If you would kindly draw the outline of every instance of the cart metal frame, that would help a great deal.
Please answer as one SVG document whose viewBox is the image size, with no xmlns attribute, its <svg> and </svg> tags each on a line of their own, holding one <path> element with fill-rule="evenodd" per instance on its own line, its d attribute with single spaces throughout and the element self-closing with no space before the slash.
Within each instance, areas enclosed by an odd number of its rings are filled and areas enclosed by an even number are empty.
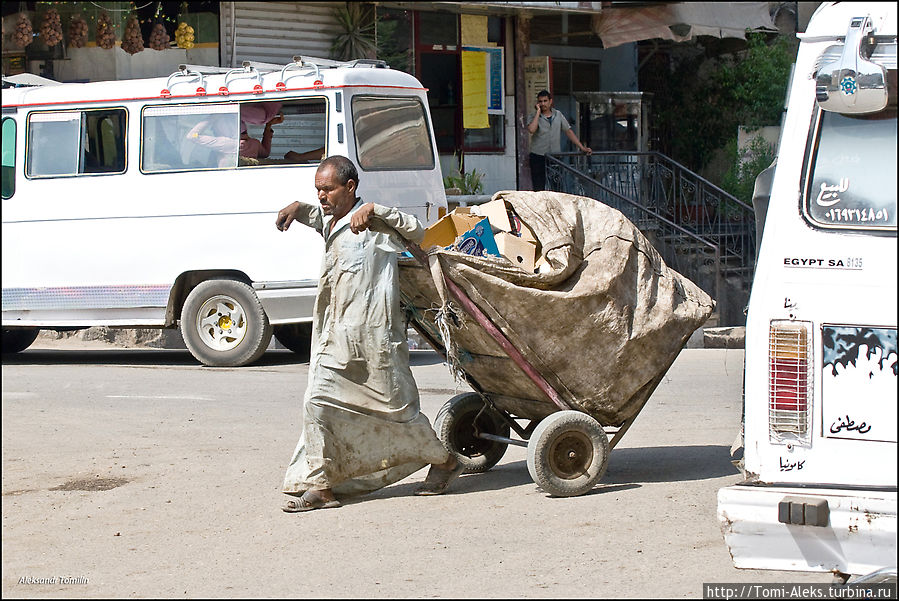
<svg viewBox="0 0 899 601">
<path fill-rule="evenodd" d="M 447 290 L 464 309 L 496 341 L 509 357 L 553 403 L 560 411 L 574 410 L 553 387 L 522 354 L 505 335 L 456 283 L 444 274 L 444 281 Z M 475 430 L 474 436 L 481 439 L 523 447 L 527 447 L 531 436 L 541 420 L 531 420 L 527 427 L 522 427 L 510 413 L 496 406 L 476 380 L 463 369 L 462 374 L 466 381 L 484 402 L 484 406 L 474 419 L 475 424 L 483 412 L 489 408 L 499 416 L 523 441 Z M 603 426 L 605 433 L 613 435 L 609 443 L 609 450 L 613 449 L 633 423 L 645 404 L 645 399 L 643 405 L 619 427 Z M 409 323 L 423 339 L 427 341 L 447 362 L 446 348 L 410 314 Z M 406 247 L 409 252 L 423 267 L 428 268 L 429 263 L 425 252 L 417 245 L 406 241 Z"/>
</svg>

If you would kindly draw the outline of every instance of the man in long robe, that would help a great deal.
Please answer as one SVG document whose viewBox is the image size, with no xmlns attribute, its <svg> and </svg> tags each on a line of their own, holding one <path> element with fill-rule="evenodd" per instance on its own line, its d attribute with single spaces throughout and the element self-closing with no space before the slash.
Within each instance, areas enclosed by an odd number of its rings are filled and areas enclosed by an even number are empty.
<svg viewBox="0 0 899 601">
<path fill-rule="evenodd" d="M 424 415 L 420 413 L 418 391 L 410 369 L 405 322 L 399 300 L 397 253 L 405 249 L 402 238 L 419 243 L 424 235 L 420 221 L 396 209 L 362 201 L 355 196 L 359 175 L 351 161 L 339 155 L 322 160 L 315 178 L 319 206 L 295 202 L 280 211 L 275 225 L 284 232 L 294 220 L 317 230 L 325 238 L 325 251 L 314 316 L 309 376 L 303 407 L 303 430 L 285 476 L 283 492 L 295 496 L 281 509 L 292 512 L 340 506 L 338 497 L 364 493 L 387 486 L 431 463 L 428 477 L 415 494 L 440 494 L 462 470 L 461 464 L 443 447 Z"/>
</svg>

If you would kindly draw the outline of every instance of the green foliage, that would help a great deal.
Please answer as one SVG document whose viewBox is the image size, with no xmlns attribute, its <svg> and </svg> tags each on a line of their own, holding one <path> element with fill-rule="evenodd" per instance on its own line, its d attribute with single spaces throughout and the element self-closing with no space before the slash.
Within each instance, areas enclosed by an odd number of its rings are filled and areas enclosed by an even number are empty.
<svg viewBox="0 0 899 601">
<path fill-rule="evenodd" d="M 463 195 L 471 195 L 480 194 L 484 191 L 482 181 L 483 175 L 476 170 L 466 173 L 459 172 L 455 175 L 444 176 L 444 186 L 447 188 L 458 188 Z"/>
<path fill-rule="evenodd" d="M 377 46 L 375 40 L 375 27 L 374 16 L 371 8 L 357 3 L 347 2 L 344 6 L 334 9 L 333 14 L 340 28 L 339 32 L 333 39 L 331 49 L 332 57 L 338 60 L 350 60 L 375 57 L 377 53 Z"/>
<path fill-rule="evenodd" d="M 741 201 L 751 205 L 752 196 L 756 177 L 765 169 L 770 166 L 776 155 L 776 150 L 774 146 L 766 141 L 761 135 L 757 135 L 750 142 L 749 146 L 738 153 L 736 137 L 727 143 L 727 151 L 732 167 L 727 171 L 722 180 L 721 187 Z"/>
<path fill-rule="evenodd" d="M 384 61 L 393 69 L 409 72 L 411 68 L 411 53 L 409 48 L 411 36 L 411 24 L 406 16 L 406 11 L 387 9 L 347 2 L 345 6 L 336 9 L 332 12 L 341 30 L 333 39 L 331 49 L 332 58 L 339 60 L 351 60 L 363 58 L 376 58 Z"/>
<path fill-rule="evenodd" d="M 713 69 L 704 55 L 695 55 L 681 60 L 673 73 L 665 77 L 660 77 L 654 100 L 655 114 L 667 143 L 667 150 L 673 157 L 698 172 L 708 163 L 714 151 L 724 147 L 735 136 L 739 125 L 753 127 L 779 124 L 784 102 L 791 64 L 794 58 L 794 47 L 784 36 L 778 36 L 769 46 L 763 33 L 747 33 L 747 48 L 736 56 L 723 57 Z"/>
<path fill-rule="evenodd" d="M 473 169 L 469 172 L 464 171 L 464 155 L 453 155 L 457 160 L 459 166 L 454 175 L 449 175 L 444 177 L 444 184 L 445 188 L 458 188 L 463 195 L 470 195 L 481 194 L 483 190 L 482 180 L 484 175 Z"/>
<path fill-rule="evenodd" d="M 405 15 L 404 11 L 396 11 L 388 9 L 379 8 L 377 17 L 377 58 L 386 62 L 391 68 L 402 71 L 411 72 L 412 64 L 409 46 L 411 37 L 410 24 Z"/>
</svg>

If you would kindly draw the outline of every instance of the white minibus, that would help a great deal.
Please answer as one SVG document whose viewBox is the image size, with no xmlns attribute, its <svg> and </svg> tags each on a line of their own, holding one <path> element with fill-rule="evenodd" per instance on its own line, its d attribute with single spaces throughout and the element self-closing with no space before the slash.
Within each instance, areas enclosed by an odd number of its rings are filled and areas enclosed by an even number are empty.
<svg viewBox="0 0 899 601">
<path fill-rule="evenodd" d="M 4 353 L 24 350 L 42 329 L 76 329 L 94 326 L 179 328 L 189 350 L 203 365 L 240 367 L 261 357 L 273 334 L 289 349 L 308 352 L 310 322 L 323 251 L 322 238 L 308 227 L 279 232 L 274 225 L 277 211 L 296 199 L 317 204 L 313 177 L 322 156 L 345 155 L 355 163 L 360 174 L 359 195 L 365 200 L 398 207 L 431 224 L 446 211 L 446 199 L 425 90 L 413 76 L 387 68 L 382 61 L 306 61 L 298 57 L 284 66 L 245 63 L 239 70 L 184 66 L 167 78 L 6 88 L 2 96 L 2 320 Z"/>
<path fill-rule="evenodd" d="M 897 145 L 897 8 L 895 3 L 843 3 L 824 3 L 817 9 L 801 39 L 790 88 L 748 311 L 745 350 L 742 482 L 718 490 L 718 516 L 727 546 L 738 568 L 831 572 L 838 578 L 895 578 L 897 522 Z M 757 181 L 757 190 L 769 187 Z"/>
</svg>

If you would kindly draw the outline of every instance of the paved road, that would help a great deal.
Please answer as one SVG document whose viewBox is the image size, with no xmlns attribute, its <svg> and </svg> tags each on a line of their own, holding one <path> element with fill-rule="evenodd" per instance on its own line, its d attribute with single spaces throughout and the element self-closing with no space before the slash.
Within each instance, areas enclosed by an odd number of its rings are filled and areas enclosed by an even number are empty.
<svg viewBox="0 0 899 601">
<path fill-rule="evenodd" d="M 728 453 L 739 423 L 742 350 L 685 349 L 612 455 L 606 476 L 590 494 L 573 498 L 549 498 L 529 479 L 525 449 L 512 447 L 497 467 L 485 474 L 463 476 L 443 497 L 415 497 L 410 494 L 425 472 L 338 509 L 291 515 L 280 512 L 280 482 L 298 436 L 299 404 L 308 369 L 287 351 L 269 351 L 258 365 L 237 369 L 201 368 L 186 351 L 118 349 L 98 343 L 39 342 L 37 347 L 5 359 L 2 369 L 2 597 L 659 597 L 702 597 L 702 582 L 831 582 L 828 574 L 746 571 L 733 568 L 715 517 L 717 489 L 739 480 Z M 458 390 L 435 353 L 416 350 L 412 359 L 425 413 L 432 419 L 443 402 Z"/>
</svg>

